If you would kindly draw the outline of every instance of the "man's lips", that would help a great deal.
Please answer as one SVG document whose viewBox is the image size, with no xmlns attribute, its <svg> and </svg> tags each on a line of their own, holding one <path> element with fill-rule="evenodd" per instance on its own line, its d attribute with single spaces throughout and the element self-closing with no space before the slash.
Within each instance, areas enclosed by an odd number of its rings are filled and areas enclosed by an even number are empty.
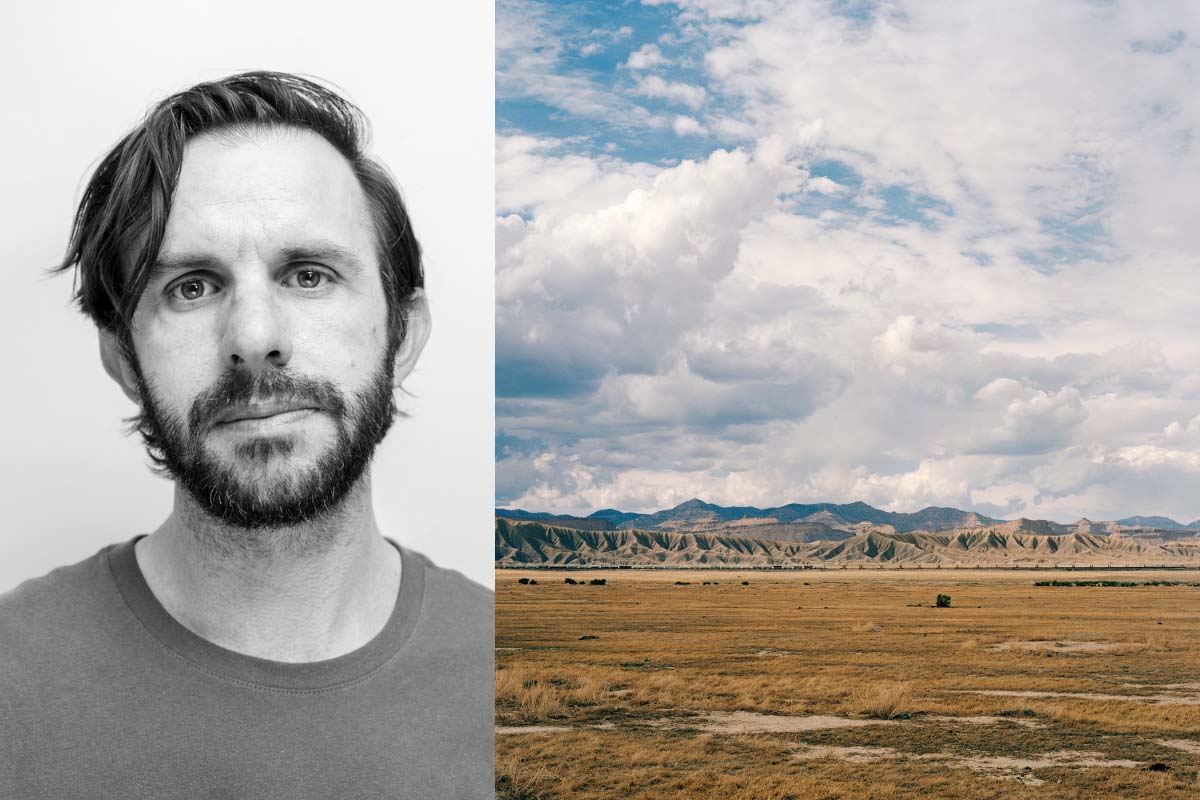
<svg viewBox="0 0 1200 800">
<path fill-rule="evenodd" d="M 317 407 L 308 402 L 278 401 L 243 405 L 234 407 L 219 415 L 215 421 L 217 425 L 228 425 L 240 422 L 252 422 L 258 420 L 266 420 L 286 415 L 297 417 L 303 416 L 307 412 L 313 412 L 320 411 Z"/>
</svg>

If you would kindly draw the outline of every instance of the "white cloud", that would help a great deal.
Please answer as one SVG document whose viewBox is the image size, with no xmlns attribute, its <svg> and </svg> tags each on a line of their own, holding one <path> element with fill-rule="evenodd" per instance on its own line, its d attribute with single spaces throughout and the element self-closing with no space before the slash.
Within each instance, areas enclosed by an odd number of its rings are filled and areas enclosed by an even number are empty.
<svg viewBox="0 0 1200 800">
<path fill-rule="evenodd" d="M 524 135 L 506 136 L 501 134 L 496 137 L 496 184 L 497 208 L 503 212 L 535 212 L 540 222 L 564 217 L 583 210 L 592 211 L 596 206 L 621 202 L 633 189 L 650 181 L 659 170 L 647 165 L 625 163 L 614 158 L 580 156 L 569 152 L 569 141 Z"/>
<path fill-rule="evenodd" d="M 804 183 L 804 191 L 828 195 L 840 194 L 848 191 L 848 188 L 826 177 L 821 176 L 810 178 Z"/>
<path fill-rule="evenodd" d="M 647 44 L 630 54 L 625 66 L 633 70 L 643 70 L 666 65 L 670 62 L 664 57 L 660 49 L 655 44 Z"/>
<path fill-rule="evenodd" d="M 910 315 L 900 315 L 874 341 L 876 358 L 882 367 L 899 375 L 906 376 L 914 373 L 942 371 L 947 365 L 948 361 L 973 349 L 972 335 L 937 322 L 920 320 Z M 914 375 L 914 380 L 920 380 L 920 375 Z"/>
<path fill-rule="evenodd" d="M 1006 402 L 1014 400 L 1026 393 L 1026 387 L 1019 381 L 1009 378 L 996 378 L 977 391 L 973 398 L 982 401 L 997 401 Z"/>
<path fill-rule="evenodd" d="M 641 76 L 636 83 L 634 92 L 642 96 L 665 99 L 674 103 L 685 105 L 693 109 L 698 109 L 704 104 L 706 93 L 704 88 L 684 83 L 667 81 L 657 75 Z"/>
<path fill-rule="evenodd" d="M 1009 383 L 997 388 L 998 381 L 994 381 L 975 395 L 977 399 L 994 406 L 1003 406 L 1003 415 L 997 424 L 975 431 L 968 441 L 968 450 L 975 453 L 1036 454 L 1063 447 L 1071 442 L 1074 432 L 1087 418 L 1088 414 L 1078 389 L 1069 386 L 1052 393 L 1023 386 L 1015 390 Z"/>
<path fill-rule="evenodd" d="M 545 380 L 541 391 L 568 391 L 567 387 L 593 387 L 609 371 L 656 372 L 669 366 L 681 334 L 694 324 L 714 297 L 714 286 L 733 269 L 742 229 L 749 221 L 772 207 L 777 189 L 797 179 L 794 171 L 771 154 L 717 151 L 703 162 L 688 161 L 652 174 L 630 170 L 605 180 L 576 164 L 572 156 L 561 157 L 574 179 L 554 191 L 571 191 L 578 213 L 541 215 L 528 224 L 504 223 L 504 241 L 511 244 L 497 253 L 497 332 L 500 361 L 528 385 Z M 556 157 L 542 155 L 533 160 L 523 142 L 504 145 L 496 174 L 505 176 L 497 194 L 509 195 L 508 185 L 527 187 L 520 175 L 558 173 Z"/>
<path fill-rule="evenodd" d="M 680 115 L 675 117 L 672 126 L 676 134 L 680 136 L 693 135 L 703 135 L 706 131 L 704 126 L 692 117 Z"/>
<path fill-rule="evenodd" d="M 926 460 L 920 463 L 917 468 L 908 472 L 892 474 L 870 474 L 857 480 L 852 490 L 854 495 L 885 509 L 902 511 L 913 510 L 945 502 L 946 498 L 968 498 L 971 484 L 953 462 Z"/>
<path fill-rule="evenodd" d="M 1161 208 L 1173 220 L 1188 212 L 1190 199 L 1177 206 L 1111 191 L 1119 182 L 1152 193 L 1150 181 L 1190 185 L 1191 167 L 1178 171 L 1178 138 L 1194 115 L 1193 102 L 1179 89 L 1191 82 L 1182 58 L 1135 52 L 1131 39 L 1155 29 L 1164 34 L 1189 17 L 1165 6 L 1143 13 L 1085 3 L 1022 4 L 1017 7 L 912 2 L 877 11 L 866 25 L 811 2 L 758 8 L 764 18 L 745 26 L 707 54 L 707 64 L 719 90 L 744 99 L 747 117 L 761 130 L 788 131 L 811 119 L 823 120 L 829 153 L 839 153 L 876 184 L 902 183 L 946 200 L 961 215 L 989 221 L 993 229 L 1017 231 L 1034 251 L 1050 245 L 1040 220 L 1082 213 L 1103 222 L 1138 218 L 1136 209 Z M 1158 241 L 1179 234 L 1180 224 L 1164 226 L 1159 219 Z M 1093 209 L 1098 196 L 1111 202 Z M 1126 211 L 1125 200 L 1139 201 Z"/>
<path fill-rule="evenodd" d="M 1178 467 L 1189 472 L 1200 472 L 1200 453 L 1193 450 L 1185 451 L 1177 450 L 1150 445 L 1136 445 L 1116 449 L 1101 456 L 1105 461 L 1129 466 L 1139 471 L 1144 471 L 1159 467 L 1167 466 Z"/>
</svg>

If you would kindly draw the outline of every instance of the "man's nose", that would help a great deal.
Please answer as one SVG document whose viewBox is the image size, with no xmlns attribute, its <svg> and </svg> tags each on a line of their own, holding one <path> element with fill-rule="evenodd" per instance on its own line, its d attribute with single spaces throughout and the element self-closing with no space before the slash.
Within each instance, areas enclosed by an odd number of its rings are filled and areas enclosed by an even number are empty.
<svg viewBox="0 0 1200 800">
<path fill-rule="evenodd" d="M 271 280 L 240 282 L 230 288 L 226 303 L 222 347 L 222 357 L 227 366 L 247 368 L 254 371 L 284 367 L 292 356 L 292 340 L 286 310 L 280 303 Z"/>
</svg>

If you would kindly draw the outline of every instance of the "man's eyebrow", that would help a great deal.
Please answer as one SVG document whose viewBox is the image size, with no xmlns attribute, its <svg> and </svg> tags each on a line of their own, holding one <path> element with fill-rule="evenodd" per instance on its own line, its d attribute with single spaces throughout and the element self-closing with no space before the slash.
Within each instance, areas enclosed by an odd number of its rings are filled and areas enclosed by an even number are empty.
<svg viewBox="0 0 1200 800">
<path fill-rule="evenodd" d="M 168 254 L 160 254 L 151 267 L 147 282 L 152 282 L 169 274 L 197 270 L 211 270 L 219 268 L 221 261 L 211 255 L 201 254 L 184 254 L 180 255 Z"/>
<path fill-rule="evenodd" d="M 354 271 L 362 272 L 366 269 L 362 260 L 354 250 L 330 240 L 319 239 L 288 246 L 278 251 L 277 260 L 284 263 L 303 261 L 331 262 L 343 264 Z M 224 263 L 219 258 L 206 254 L 169 254 L 160 254 L 150 269 L 149 281 L 153 281 L 169 274 L 198 270 L 215 270 L 221 268 Z"/>
<path fill-rule="evenodd" d="M 306 242 L 284 248 L 280 252 L 281 260 L 285 262 L 306 261 L 331 262 L 343 264 L 351 269 L 361 272 L 365 270 L 365 266 L 362 260 L 354 250 L 332 241 L 321 239 Z"/>
</svg>

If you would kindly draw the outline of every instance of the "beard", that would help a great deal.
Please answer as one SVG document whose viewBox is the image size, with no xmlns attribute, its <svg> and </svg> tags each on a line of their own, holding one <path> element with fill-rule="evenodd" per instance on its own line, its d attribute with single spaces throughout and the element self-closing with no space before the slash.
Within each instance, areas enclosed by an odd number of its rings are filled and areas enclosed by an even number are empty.
<svg viewBox="0 0 1200 800">
<path fill-rule="evenodd" d="M 293 374 L 283 369 L 254 373 L 244 369 L 229 370 L 194 400 L 185 420 L 167 409 L 134 360 L 142 401 L 142 413 L 132 420 L 158 470 L 175 480 L 210 517 L 229 526 L 254 531 L 272 531 L 318 521 L 335 513 L 362 477 L 377 447 L 390 427 L 397 413 L 393 393 L 393 358 L 387 354 L 365 387 L 349 399 L 332 382 Z M 205 438 L 226 411 L 251 403 L 262 403 L 276 400 L 304 404 L 329 417 L 335 426 L 334 442 L 308 467 L 272 470 L 270 462 L 285 460 L 297 445 L 294 434 L 248 437 L 232 446 L 232 458 L 218 455 L 205 445 Z M 225 550 L 234 542 L 212 543 Z M 260 470 L 258 478 L 246 469 L 256 467 Z"/>
</svg>

